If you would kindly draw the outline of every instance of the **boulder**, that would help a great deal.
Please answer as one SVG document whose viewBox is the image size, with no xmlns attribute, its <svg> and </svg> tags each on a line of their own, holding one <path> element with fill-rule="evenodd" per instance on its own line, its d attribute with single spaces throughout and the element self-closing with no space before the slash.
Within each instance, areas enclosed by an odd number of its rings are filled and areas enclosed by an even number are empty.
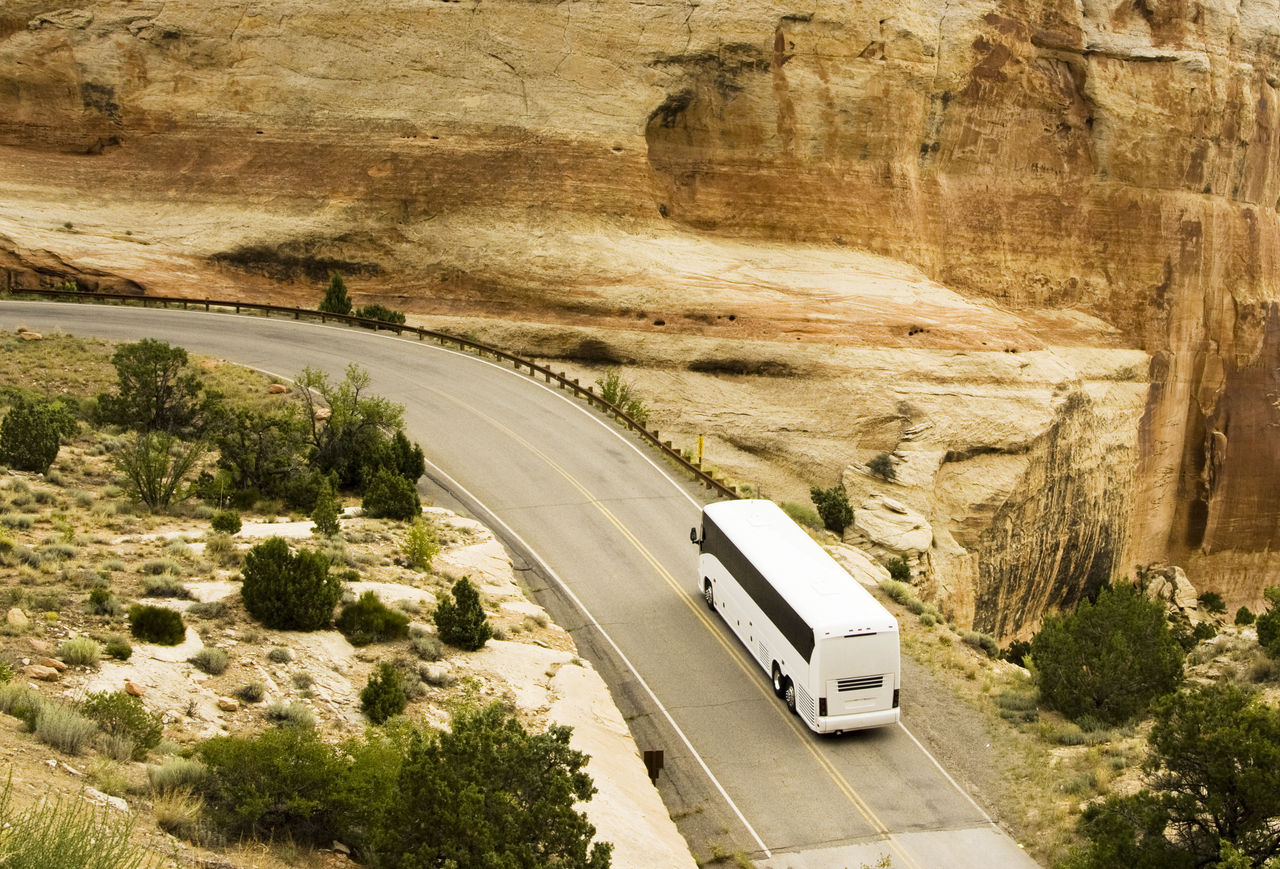
<svg viewBox="0 0 1280 869">
<path fill-rule="evenodd" d="M 268 388 L 268 392 L 271 394 L 285 394 L 289 392 L 289 388 L 285 384 L 277 383 L 272 383 Z"/>
<path fill-rule="evenodd" d="M 30 626 L 30 620 L 23 610 L 17 607 L 13 607 L 8 610 L 6 618 L 7 624 L 13 627 L 22 629 Z"/>
<path fill-rule="evenodd" d="M 55 658 L 41 656 L 34 659 L 34 664 L 52 668 L 60 672 L 64 672 L 68 669 L 68 665 L 62 661 Z"/>
<path fill-rule="evenodd" d="M 127 803 L 124 799 L 106 794 L 92 787 L 86 786 L 83 791 L 85 797 L 91 801 L 100 805 L 107 806 L 118 811 L 125 812 L 129 812 L 129 807 Z"/>
<path fill-rule="evenodd" d="M 830 547 L 829 552 L 837 562 L 849 572 L 851 576 L 861 584 L 870 587 L 876 587 L 881 580 L 890 578 L 888 571 L 871 557 L 856 547 L 845 544 L 841 544 Z"/>
<path fill-rule="evenodd" d="M 217 705 L 220 710 L 230 712 L 236 711 L 240 708 L 238 702 L 234 699 L 226 697 L 219 697 L 217 701 Z"/>
<path fill-rule="evenodd" d="M 854 511 L 854 528 L 873 543 L 900 553 L 923 552 L 929 548 L 933 539 L 932 527 L 924 516 L 895 501 L 890 508 L 883 496 L 876 496 L 865 501 L 860 508 Z"/>
<path fill-rule="evenodd" d="M 124 687 L 125 694 L 141 698 L 146 694 L 146 688 L 130 680 L 126 680 Z"/>
<path fill-rule="evenodd" d="M 24 674 L 29 678 L 44 681 L 57 681 L 59 678 L 59 670 L 48 666 L 37 664 L 29 664 L 24 669 Z"/>
</svg>

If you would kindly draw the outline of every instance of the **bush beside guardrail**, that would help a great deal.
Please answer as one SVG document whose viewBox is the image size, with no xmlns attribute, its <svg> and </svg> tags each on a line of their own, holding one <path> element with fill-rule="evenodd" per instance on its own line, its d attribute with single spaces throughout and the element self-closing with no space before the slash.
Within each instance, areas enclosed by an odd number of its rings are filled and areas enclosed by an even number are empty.
<svg viewBox="0 0 1280 869">
<path fill-rule="evenodd" d="M 98 292 L 66 289 L 16 289 L 9 292 L 9 298 L 32 296 L 95 302 L 114 302 L 166 307 L 179 306 L 183 309 L 232 310 L 237 314 L 255 310 L 269 316 L 273 314 L 291 315 L 295 319 L 317 319 L 322 323 L 335 322 L 374 330 L 416 335 L 419 340 L 430 339 L 444 346 L 456 345 L 460 350 L 494 358 L 512 364 L 515 370 L 527 369 L 532 378 L 543 377 L 547 383 L 555 383 L 612 416 L 661 452 L 699 482 L 723 497 L 738 498 L 739 492 L 702 469 L 699 464 L 688 459 L 668 441 L 663 441 L 658 431 L 649 429 L 621 408 L 607 401 L 592 388 L 540 364 L 500 349 L 461 337 L 419 327 L 348 315 L 254 302 Z"/>
</svg>

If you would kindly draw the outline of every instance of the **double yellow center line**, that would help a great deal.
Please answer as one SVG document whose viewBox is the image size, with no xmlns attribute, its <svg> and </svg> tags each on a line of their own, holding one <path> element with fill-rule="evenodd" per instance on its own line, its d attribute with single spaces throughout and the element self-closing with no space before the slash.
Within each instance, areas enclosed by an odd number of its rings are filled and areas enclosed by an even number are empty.
<svg viewBox="0 0 1280 869">
<path fill-rule="evenodd" d="M 768 696 L 760 682 L 753 661 L 749 666 L 739 646 L 729 643 L 713 623 L 701 604 L 701 598 L 692 598 L 683 586 L 614 513 L 570 472 L 518 432 L 497 419 L 469 407 L 468 409 L 521 445 L 559 475 L 607 519 L 676 594 L 693 615 L 697 618 L 762 694 Z M 920 869 L 919 864 L 907 853 L 881 820 L 826 757 L 816 749 L 807 731 L 802 729 L 795 716 L 785 712 L 769 697 L 768 704 L 787 724 L 837 788 L 849 801 L 908 869 Z"/>
</svg>

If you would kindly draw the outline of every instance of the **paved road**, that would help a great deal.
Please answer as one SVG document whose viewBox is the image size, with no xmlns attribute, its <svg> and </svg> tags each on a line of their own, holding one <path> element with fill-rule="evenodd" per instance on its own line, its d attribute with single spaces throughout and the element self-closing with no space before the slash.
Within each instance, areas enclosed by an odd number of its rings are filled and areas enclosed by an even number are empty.
<svg viewBox="0 0 1280 869">
<path fill-rule="evenodd" d="M 832 738 L 813 735 L 785 710 L 729 629 L 702 606 L 696 583 L 696 553 L 687 532 L 698 520 L 701 494 L 585 405 L 506 367 L 409 339 L 287 320 L 168 310 L 7 301 L 0 304 L 0 329 L 11 332 L 20 326 L 127 340 L 150 337 L 292 378 L 305 364 L 339 377 L 350 360 L 370 371 L 374 391 L 404 405 L 408 430 L 424 447 L 434 482 L 503 535 L 535 590 L 605 676 L 640 748 L 664 748 L 667 762 L 659 785 L 668 807 L 698 854 L 742 852 L 763 867 L 809 869 L 873 864 L 887 853 L 895 867 L 1031 867 L 1036 866 L 955 784 L 902 726 Z M 910 684 L 904 684 L 904 716 L 910 725 Z"/>
</svg>

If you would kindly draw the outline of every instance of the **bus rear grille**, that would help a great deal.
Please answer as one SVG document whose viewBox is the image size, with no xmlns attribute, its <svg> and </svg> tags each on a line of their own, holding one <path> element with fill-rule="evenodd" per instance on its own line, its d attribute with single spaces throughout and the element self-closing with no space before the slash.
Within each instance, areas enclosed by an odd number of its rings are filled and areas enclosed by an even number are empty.
<svg viewBox="0 0 1280 869">
<path fill-rule="evenodd" d="M 837 681 L 837 687 L 840 692 L 865 690 L 882 687 L 883 683 L 883 675 L 842 679 Z"/>
</svg>

